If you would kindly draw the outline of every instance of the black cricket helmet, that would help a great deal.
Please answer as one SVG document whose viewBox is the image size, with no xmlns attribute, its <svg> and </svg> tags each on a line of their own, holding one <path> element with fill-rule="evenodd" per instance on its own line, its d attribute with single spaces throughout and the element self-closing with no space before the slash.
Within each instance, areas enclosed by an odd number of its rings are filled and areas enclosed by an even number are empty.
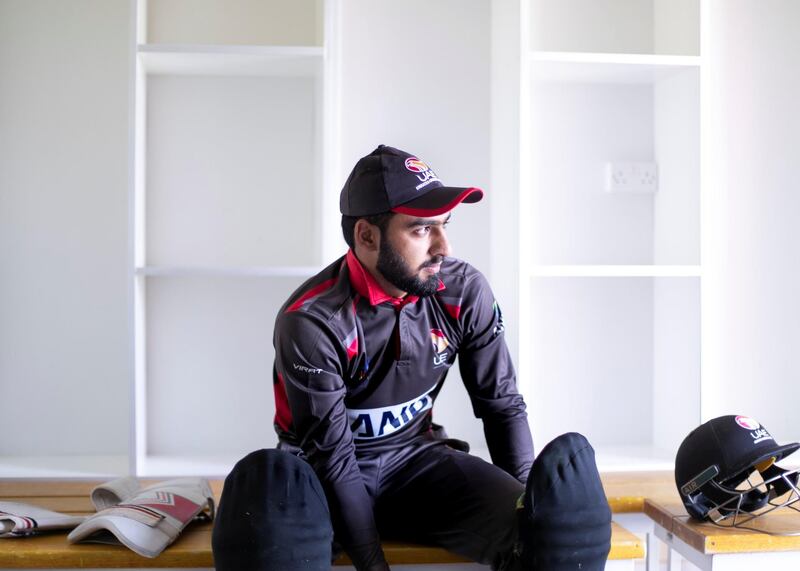
<svg viewBox="0 0 800 571">
<path fill-rule="evenodd" d="M 675 480 L 680 496 L 689 515 L 696 520 L 736 527 L 776 508 L 790 506 L 797 509 L 794 505 L 800 497 L 797 487 L 799 470 L 786 470 L 775 464 L 800 448 L 798 443 L 779 445 L 765 427 L 750 417 L 739 415 L 726 415 L 709 420 L 695 429 L 684 439 L 677 453 L 675 465 Z"/>
</svg>

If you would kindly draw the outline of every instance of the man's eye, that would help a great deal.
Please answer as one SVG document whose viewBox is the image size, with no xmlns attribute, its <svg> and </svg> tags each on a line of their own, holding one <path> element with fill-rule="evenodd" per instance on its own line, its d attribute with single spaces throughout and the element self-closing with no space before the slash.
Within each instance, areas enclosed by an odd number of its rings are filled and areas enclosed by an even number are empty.
<svg viewBox="0 0 800 571">
<path fill-rule="evenodd" d="M 422 236 L 427 235 L 430 231 L 430 226 L 424 226 L 416 229 L 415 232 L 418 235 Z"/>
</svg>

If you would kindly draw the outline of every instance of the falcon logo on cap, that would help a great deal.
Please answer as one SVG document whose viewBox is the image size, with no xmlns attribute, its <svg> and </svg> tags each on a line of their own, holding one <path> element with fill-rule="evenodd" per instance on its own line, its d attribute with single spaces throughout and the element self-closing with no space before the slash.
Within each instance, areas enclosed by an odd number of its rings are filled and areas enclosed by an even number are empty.
<svg viewBox="0 0 800 571">
<path fill-rule="evenodd" d="M 761 427 L 760 423 L 753 419 L 749 417 L 740 415 L 735 417 L 735 422 L 741 427 L 748 430 L 755 430 Z"/>
<path fill-rule="evenodd" d="M 417 173 L 421 173 L 430 170 L 430 167 L 416 157 L 410 157 L 405 160 L 405 166 L 409 171 Z"/>
<path fill-rule="evenodd" d="M 421 182 L 415 188 L 419 190 L 433 182 L 439 180 L 434 171 L 425 163 L 417 158 L 412 156 L 405 159 L 404 165 L 408 171 L 415 173 L 416 178 Z"/>
</svg>

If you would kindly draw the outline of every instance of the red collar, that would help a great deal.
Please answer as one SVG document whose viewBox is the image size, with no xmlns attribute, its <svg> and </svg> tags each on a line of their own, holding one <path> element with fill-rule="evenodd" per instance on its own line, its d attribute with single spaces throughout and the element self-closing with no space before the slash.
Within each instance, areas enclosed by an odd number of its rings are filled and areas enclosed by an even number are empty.
<svg viewBox="0 0 800 571">
<path fill-rule="evenodd" d="M 350 282 L 354 289 L 373 306 L 386 302 L 390 302 L 394 307 L 401 307 L 407 304 L 416 302 L 420 297 L 409 294 L 402 298 L 395 297 L 385 292 L 375 278 L 365 269 L 352 250 L 351 248 L 346 255 L 346 261 L 349 271 Z M 440 280 L 438 291 L 445 289 L 444 283 Z"/>
</svg>

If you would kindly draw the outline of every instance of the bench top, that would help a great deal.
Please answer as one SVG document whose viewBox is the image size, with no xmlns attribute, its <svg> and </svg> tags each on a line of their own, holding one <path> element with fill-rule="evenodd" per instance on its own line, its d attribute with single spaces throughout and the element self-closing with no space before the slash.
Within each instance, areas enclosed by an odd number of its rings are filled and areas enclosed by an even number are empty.
<svg viewBox="0 0 800 571">
<path fill-rule="evenodd" d="M 211 549 L 211 523 L 193 523 L 188 526 L 175 542 L 156 558 L 152 559 L 145 558 L 122 546 L 99 544 L 67 544 L 66 533 L 54 533 L 28 538 L 0 540 L 0 568 L 127 568 L 214 567 Z M 384 552 L 390 565 L 411 564 L 434 564 L 468 562 L 468 560 L 448 552 L 444 549 L 388 541 L 383 543 Z M 644 557 L 644 548 L 641 540 L 623 528 L 615 524 L 613 529 L 611 559 L 636 559 Z M 335 565 L 350 565 L 350 561 L 345 555 L 336 561 Z"/>
<path fill-rule="evenodd" d="M 658 472 L 637 472 L 605 473 L 600 476 L 613 513 L 627 513 L 644 512 L 645 498 L 661 503 L 680 502 L 671 471 Z M 94 511 L 89 498 L 91 489 L 104 481 L 91 480 L 0 479 L 0 498 L 8 499 L 13 498 L 31 503 L 37 498 L 46 498 L 48 508 L 67 513 L 90 513 Z M 209 480 L 217 500 L 221 496 L 223 480 Z"/>
<path fill-rule="evenodd" d="M 601 474 L 601 478 L 612 512 L 617 513 L 639 513 L 644 511 L 645 500 L 648 499 L 663 503 L 680 502 L 680 498 L 675 485 L 673 471 L 652 471 L 650 472 L 611 472 Z"/>
<path fill-rule="evenodd" d="M 67 542 L 65 533 L 51 533 L 29 538 L 0 540 L 0 568 L 68 568 L 185 567 L 213 567 L 211 548 L 212 523 L 191 523 L 174 543 L 155 559 L 147 559 L 122 546 L 84 543 L 72 545 Z M 68 514 L 84 515 L 94 512 L 89 496 L 91 489 L 100 482 L 80 480 L 0 480 L 0 499 L 27 503 Z M 409 564 L 435 564 L 464 562 L 469 561 L 440 548 L 388 541 L 382 545 L 390 565 Z M 612 528 L 612 548 L 608 559 L 638 559 L 644 557 L 644 547 L 640 538 L 615 523 Z M 637 496 L 625 501 L 618 494 L 618 504 L 628 511 L 640 503 Z M 610 488 L 620 492 L 626 485 L 624 478 L 614 478 Z M 213 480 L 211 485 L 216 498 L 220 498 L 223 481 Z M 352 564 L 344 554 L 335 564 L 340 565 Z"/>
<path fill-rule="evenodd" d="M 648 499 L 645 503 L 645 514 L 666 530 L 700 552 L 707 554 L 716 554 L 779 551 L 793 551 L 800 550 L 800 536 L 778 536 L 751 530 L 737 529 L 723 529 L 713 524 L 696 522 L 689 517 L 683 505 L 679 502 L 661 503 Z M 754 528 L 775 533 L 800 531 L 800 512 L 789 509 L 782 509 L 755 520 L 749 525 Z"/>
</svg>

